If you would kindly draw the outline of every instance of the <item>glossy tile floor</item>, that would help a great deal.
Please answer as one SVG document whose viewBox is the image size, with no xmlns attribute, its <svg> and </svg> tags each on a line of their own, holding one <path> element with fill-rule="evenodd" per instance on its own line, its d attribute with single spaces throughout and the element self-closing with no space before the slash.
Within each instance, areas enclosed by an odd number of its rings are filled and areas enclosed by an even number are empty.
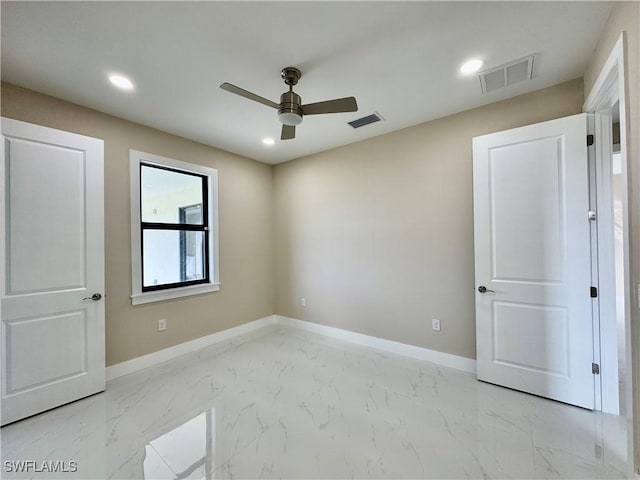
<svg viewBox="0 0 640 480">
<path fill-rule="evenodd" d="M 479 382 L 469 374 L 375 351 L 296 330 L 278 327 L 190 354 L 168 363 L 111 381 L 106 392 L 2 428 L 3 478 L 21 477 L 104 478 L 488 478 L 623 478 L 626 471 L 626 435 L 624 418 L 596 413 Z M 7 461 L 77 461 L 77 473 L 19 475 L 6 472 Z"/>
</svg>

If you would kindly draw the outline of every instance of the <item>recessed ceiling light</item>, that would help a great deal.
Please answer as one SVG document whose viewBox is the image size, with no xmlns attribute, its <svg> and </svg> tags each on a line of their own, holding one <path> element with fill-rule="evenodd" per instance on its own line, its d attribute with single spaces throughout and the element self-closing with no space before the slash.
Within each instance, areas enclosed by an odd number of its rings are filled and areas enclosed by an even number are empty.
<svg viewBox="0 0 640 480">
<path fill-rule="evenodd" d="M 464 75 L 470 75 L 476 73 L 483 65 L 483 61 L 478 59 L 473 59 L 464 63 L 460 68 L 460 72 Z"/>
<path fill-rule="evenodd" d="M 274 139 L 270 137 L 267 137 L 262 139 L 262 142 L 264 145 L 271 146 L 275 144 L 275 140 Z"/>
<path fill-rule="evenodd" d="M 113 74 L 109 76 L 110 82 L 115 86 L 123 90 L 133 90 L 134 86 L 132 82 L 126 77 L 122 75 L 117 74 Z"/>
</svg>

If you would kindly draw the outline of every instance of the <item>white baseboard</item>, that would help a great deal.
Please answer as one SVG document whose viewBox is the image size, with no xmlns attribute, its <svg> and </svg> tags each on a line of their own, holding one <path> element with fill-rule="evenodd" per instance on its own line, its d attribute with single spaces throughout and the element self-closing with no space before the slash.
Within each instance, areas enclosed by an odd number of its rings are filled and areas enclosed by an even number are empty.
<svg viewBox="0 0 640 480">
<path fill-rule="evenodd" d="M 261 329 L 274 324 L 275 320 L 275 315 L 271 315 L 248 323 L 176 345 L 171 347 L 110 366 L 106 368 L 106 380 L 108 381 L 164 362 L 185 354 L 196 351 L 205 347 L 216 344 L 247 333 Z"/>
<path fill-rule="evenodd" d="M 274 324 L 296 328 L 372 348 L 472 373 L 476 374 L 476 360 L 393 341 L 314 323 L 277 315 L 271 315 L 245 324 L 180 344 L 105 368 L 107 381 L 156 365 L 183 355 L 266 327 Z"/>
<path fill-rule="evenodd" d="M 290 326 L 356 344 L 373 348 L 400 355 L 475 374 L 476 370 L 476 361 L 472 359 L 393 341 L 318 324 L 278 315 L 274 315 L 276 324 Z"/>
</svg>

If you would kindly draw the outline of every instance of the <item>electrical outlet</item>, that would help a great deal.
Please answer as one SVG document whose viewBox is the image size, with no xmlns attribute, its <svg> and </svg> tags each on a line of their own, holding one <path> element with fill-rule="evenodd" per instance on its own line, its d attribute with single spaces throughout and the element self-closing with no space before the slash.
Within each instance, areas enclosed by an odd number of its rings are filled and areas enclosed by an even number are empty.
<svg viewBox="0 0 640 480">
<path fill-rule="evenodd" d="M 302 307 L 306 307 L 306 299 L 305 297 L 301 297 L 300 304 Z"/>
<path fill-rule="evenodd" d="M 432 319 L 432 329 L 435 331 L 441 331 L 441 323 L 439 319 Z"/>
<path fill-rule="evenodd" d="M 158 331 L 162 331 L 166 330 L 167 326 L 166 323 L 166 319 L 162 319 L 158 320 Z"/>
</svg>

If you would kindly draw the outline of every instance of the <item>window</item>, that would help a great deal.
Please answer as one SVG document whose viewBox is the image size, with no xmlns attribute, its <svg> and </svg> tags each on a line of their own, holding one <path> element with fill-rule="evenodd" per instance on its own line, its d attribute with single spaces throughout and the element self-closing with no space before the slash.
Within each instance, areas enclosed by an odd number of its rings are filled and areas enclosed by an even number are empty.
<svg viewBox="0 0 640 480">
<path fill-rule="evenodd" d="M 131 173 L 132 249 L 132 304 L 138 304 L 218 290 L 217 179 L 217 170 L 132 150 L 130 154 Z"/>
</svg>

